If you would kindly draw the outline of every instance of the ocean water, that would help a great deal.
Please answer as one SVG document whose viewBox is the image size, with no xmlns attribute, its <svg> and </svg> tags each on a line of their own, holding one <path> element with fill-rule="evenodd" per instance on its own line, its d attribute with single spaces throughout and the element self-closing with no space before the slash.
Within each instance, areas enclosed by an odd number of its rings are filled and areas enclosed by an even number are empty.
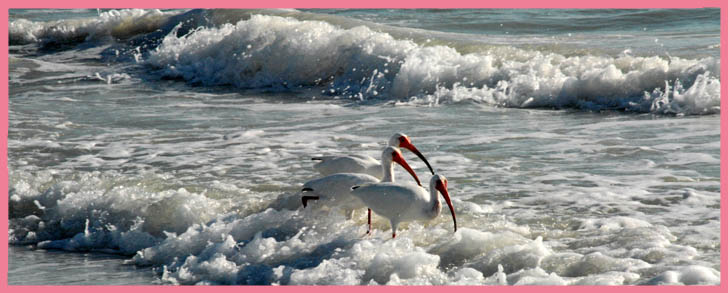
<svg viewBox="0 0 728 293">
<path fill-rule="evenodd" d="M 10 10 L 9 109 L 9 284 L 88 284 L 465 285 L 529 285 L 720 284 L 720 25 L 718 9 L 658 10 L 91 10 Z M 362 210 L 349 219 L 339 209 L 316 206 L 301 208 L 301 184 L 316 177 L 311 156 L 358 153 L 377 157 L 394 132 L 406 132 L 439 174 L 445 175 L 458 219 L 458 231 L 454 233 L 448 210 L 432 221 L 403 223 L 392 240 L 387 219 L 374 215 L 374 234 L 365 237 L 366 219 Z M 412 153 L 403 153 L 423 182 L 429 182 L 429 171 Z M 401 168 L 395 169 L 398 180 L 411 180 Z"/>
</svg>

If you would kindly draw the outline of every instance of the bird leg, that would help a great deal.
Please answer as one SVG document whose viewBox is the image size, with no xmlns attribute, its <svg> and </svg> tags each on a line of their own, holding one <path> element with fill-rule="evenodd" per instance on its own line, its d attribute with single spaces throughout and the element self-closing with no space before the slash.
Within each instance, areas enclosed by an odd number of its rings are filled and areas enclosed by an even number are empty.
<svg viewBox="0 0 728 293">
<path fill-rule="evenodd" d="M 308 200 L 319 200 L 319 196 L 302 196 L 302 202 L 304 209 L 305 207 L 306 209 Z"/>
<path fill-rule="evenodd" d="M 368 224 L 368 228 L 366 232 L 362 237 L 366 237 L 371 236 L 372 231 L 371 218 L 371 209 L 368 208 L 367 211 Z"/>
<path fill-rule="evenodd" d="M 368 229 L 366 234 L 368 234 L 369 235 L 372 229 L 371 217 L 372 213 L 371 209 L 368 208 L 367 210 L 368 220 Z"/>
</svg>

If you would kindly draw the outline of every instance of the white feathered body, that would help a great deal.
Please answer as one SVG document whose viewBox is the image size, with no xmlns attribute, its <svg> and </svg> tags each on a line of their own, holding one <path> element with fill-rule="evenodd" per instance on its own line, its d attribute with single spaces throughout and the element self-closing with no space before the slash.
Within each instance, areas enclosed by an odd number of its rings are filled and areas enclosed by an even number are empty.
<svg viewBox="0 0 728 293">
<path fill-rule="evenodd" d="M 316 196 L 319 196 L 319 202 L 324 205 L 332 207 L 339 207 L 345 210 L 354 210 L 366 207 L 360 199 L 354 197 L 351 193 L 351 187 L 358 185 L 379 182 L 379 179 L 367 174 L 355 173 L 339 173 L 330 175 L 317 179 L 311 180 L 305 183 L 303 187 L 312 189 L 311 193 Z"/>
<path fill-rule="evenodd" d="M 372 184 L 365 184 L 353 190 L 351 194 L 362 201 L 368 207 L 378 214 L 390 219 L 394 226 L 400 222 L 416 220 L 429 220 L 435 218 L 440 212 L 442 207 L 439 201 L 433 203 L 431 193 L 424 188 L 415 184 L 405 183 L 374 183 Z"/>
<path fill-rule="evenodd" d="M 383 177 L 383 169 L 380 161 L 370 156 L 362 155 L 344 155 L 340 156 L 325 156 L 314 158 L 321 161 L 313 166 L 316 171 L 325 176 L 340 173 L 360 173 L 367 174 L 380 179 Z"/>
</svg>

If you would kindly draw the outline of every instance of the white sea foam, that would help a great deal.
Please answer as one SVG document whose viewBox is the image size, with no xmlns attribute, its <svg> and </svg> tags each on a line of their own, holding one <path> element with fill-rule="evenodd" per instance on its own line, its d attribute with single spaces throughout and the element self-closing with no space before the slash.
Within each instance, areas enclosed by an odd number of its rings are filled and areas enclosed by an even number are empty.
<svg viewBox="0 0 728 293">
<path fill-rule="evenodd" d="M 714 284 L 717 280 L 695 247 L 711 243 L 713 221 L 684 228 L 664 223 L 671 221 L 668 213 L 655 219 L 632 210 L 641 207 L 629 198 L 650 198 L 649 186 L 662 184 L 660 178 L 668 175 L 689 184 L 700 184 L 685 172 L 682 176 L 652 168 L 640 173 L 639 180 L 625 176 L 620 182 L 628 187 L 611 186 L 617 179 L 571 171 L 549 172 L 538 177 L 513 158 L 486 164 L 465 153 L 451 153 L 448 149 L 431 151 L 430 162 L 452 174 L 454 202 L 461 229 L 453 235 L 450 219 L 442 216 L 429 223 L 405 223 L 396 240 L 389 239 L 387 221 L 374 215 L 375 233 L 368 238 L 361 238 L 366 228 L 361 214 L 349 221 L 338 211 L 300 209 L 300 196 L 280 190 L 298 189 L 310 171 L 295 150 L 311 153 L 319 149 L 333 152 L 369 148 L 363 141 L 376 141 L 375 137 L 346 135 L 329 136 L 305 128 L 320 125 L 316 121 L 289 126 L 237 129 L 217 129 L 189 139 L 171 139 L 168 133 L 126 130 L 58 143 L 38 139 L 11 143 L 11 147 L 90 151 L 64 163 L 68 166 L 88 166 L 90 161 L 105 169 L 118 159 L 142 166 L 169 166 L 169 173 L 129 175 L 113 171 L 96 172 L 20 171 L 16 169 L 11 173 L 10 244 L 37 244 L 39 248 L 118 253 L 133 256 L 128 263 L 157 268 L 164 282 L 179 284 L 617 284 L 654 283 Z M 620 202 L 629 216 L 570 218 L 563 227 L 558 219 L 550 220 L 539 206 L 561 210 L 565 207 L 593 209 L 596 215 L 606 198 L 608 203 Z M 676 218 L 688 217 L 679 213 L 705 213 L 705 206 L 719 202 L 697 185 L 693 188 L 678 190 L 676 195 L 685 203 L 674 206 Z M 495 182 L 486 194 L 461 179 L 484 172 Z M 434 136 L 414 136 L 422 150 L 434 145 L 447 146 L 456 136 Z M 635 126 L 606 120 L 600 128 L 590 124 L 574 133 L 613 129 L 631 129 Z M 564 189 L 558 182 L 576 178 L 600 183 L 593 186 Z M 503 133 L 490 137 L 492 145 L 524 140 L 522 136 Z M 295 120 L 331 107 L 310 107 L 308 112 L 292 109 L 287 118 Z M 676 230 L 689 229 L 696 242 L 677 244 Z M 571 147 L 583 143 L 587 154 L 590 146 L 606 147 L 601 142 L 581 141 L 578 136 L 570 140 Z M 513 195 L 512 189 L 539 190 L 539 196 L 520 198 Z M 679 262 L 689 262 L 704 268 L 680 273 Z M 515 224 L 513 219 L 541 220 L 547 226 Z M 544 140 L 565 139 L 553 133 L 535 135 Z M 562 150 L 564 143 L 542 146 L 542 150 Z M 252 106 L 248 108 L 277 111 L 273 105 Z M 344 132 L 357 125 L 330 125 Z M 251 160 L 261 155 L 271 159 L 268 163 Z M 227 172 L 209 181 L 206 176 L 215 172 Z M 521 174 L 529 174 L 527 184 L 520 186 Z M 504 192 L 509 195 L 503 200 L 491 199 Z M 568 154 L 554 153 L 563 160 L 570 160 Z M 196 166 L 189 171 L 175 171 L 184 166 Z M 341 115 L 357 114 L 343 107 Z M 467 141 L 461 147 L 476 148 Z M 677 164 L 692 164 L 687 158 Z M 213 164 L 194 165 L 203 160 Z M 645 125 L 658 123 L 647 119 Z"/>
<path fill-rule="evenodd" d="M 361 220 L 347 220 L 337 211 L 275 209 L 267 208 L 244 215 L 236 213 L 217 214 L 229 207 L 224 199 L 217 200 L 181 189 L 165 188 L 161 177 L 119 179 L 97 173 L 86 174 L 69 181 L 45 171 L 34 176 L 24 173 L 13 173 L 11 215 L 28 215 L 11 218 L 10 239 L 12 244 L 37 243 L 39 248 L 75 251 L 101 251 L 133 255 L 128 263 L 161 268 L 163 281 L 175 284 L 459 284 L 607 284 L 611 285 L 632 283 L 638 280 L 642 271 L 653 266 L 638 258 L 646 257 L 641 251 L 647 251 L 647 261 L 656 262 L 665 260 L 654 256 L 669 254 L 674 248 L 674 237 L 658 236 L 667 232 L 642 221 L 623 217 L 612 220 L 587 220 L 580 229 L 593 230 L 595 235 L 573 242 L 570 246 L 585 246 L 585 254 L 574 252 L 556 252 L 539 237 L 532 238 L 527 228 L 516 234 L 507 222 L 495 225 L 491 231 L 480 231 L 465 227 L 453 235 L 446 220 L 430 228 L 411 222 L 397 239 L 389 240 L 387 231 L 376 230 L 370 238 L 360 238 L 365 228 Z M 696 265 L 675 271 L 666 271 L 648 282 L 658 284 L 715 284 L 720 276 L 715 270 Z M 217 187 L 230 191 L 239 190 L 234 186 L 217 182 Z M 591 252 L 601 247 L 618 251 Z M 619 252 L 620 247 L 635 247 L 630 251 Z M 469 214 L 460 210 L 460 217 Z"/>
<path fill-rule="evenodd" d="M 250 19 L 216 28 L 201 28 L 181 37 L 174 31 L 165 37 L 161 44 L 145 62 L 161 70 L 163 75 L 183 78 L 191 82 L 209 85 L 227 84 L 245 88 L 271 87 L 281 89 L 315 85 L 326 86 L 325 94 L 361 99 L 391 99 L 430 104 L 450 103 L 468 100 L 509 107 L 579 108 L 592 110 L 621 109 L 629 111 L 680 114 L 706 114 L 719 112 L 720 60 L 709 58 L 691 60 L 676 58 L 620 56 L 616 58 L 595 56 L 563 56 L 558 54 L 505 47 L 491 48 L 478 53 L 462 54 L 452 47 L 419 45 L 409 40 L 396 39 L 386 33 L 376 32 L 364 26 L 344 29 L 319 21 L 302 21 L 274 16 L 254 15 Z"/>
<path fill-rule="evenodd" d="M 487 39 L 446 41 L 448 34 L 436 33 L 431 37 L 444 39 L 433 43 L 419 40 L 427 31 L 397 28 L 294 11 L 256 11 L 273 15 L 251 14 L 255 11 L 193 11 L 186 13 L 131 9 L 105 11 L 96 18 L 41 22 L 18 19 L 10 22 L 10 44 L 39 43 L 48 45 L 96 41 L 111 37 L 121 40 L 148 34 L 143 42 L 124 49 L 114 49 L 118 58 L 120 50 L 132 55 L 134 60 L 158 69 L 155 73 L 204 85 L 230 85 L 243 88 L 271 88 L 285 92 L 301 87 L 316 87 L 326 98 L 402 102 L 418 105 L 432 105 L 472 101 L 498 106 L 524 108 L 574 108 L 600 111 L 607 109 L 681 115 L 718 113 L 720 109 L 720 60 L 715 58 L 687 59 L 676 57 L 619 55 L 615 57 L 586 53 L 572 56 L 546 51 L 521 49 L 506 45 L 492 46 Z M 108 84 L 125 76 L 101 76 Z M 321 20 L 297 20 L 309 18 Z M 293 16 L 281 17 L 274 14 Z"/>
<path fill-rule="evenodd" d="M 14 244 L 39 243 L 39 247 L 69 250 L 90 250 L 115 251 L 125 254 L 134 253 L 157 242 L 164 231 L 181 232 L 192 224 L 206 222 L 220 207 L 221 203 L 215 201 L 205 202 L 207 198 L 199 194 L 189 192 L 184 189 L 156 191 L 152 191 L 161 179 L 152 177 L 147 181 L 140 180 L 135 183 L 116 184 L 113 175 L 96 173 L 83 174 L 75 178 L 58 179 L 53 173 L 42 172 L 39 176 L 30 177 L 22 173 L 16 175 L 30 181 L 20 180 L 12 187 L 11 208 L 13 215 L 34 215 L 11 220 L 10 242 Z M 48 189 L 37 190 L 44 187 Z"/>
<path fill-rule="evenodd" d="M 647 284 L 672 285 L 712 285 L 720 283 L 720 273 L 714 269 L 709 268 L 697 265 L 693 265 L 682 268 L 676 271 L 672 270 L 663 273 L 647 282 Z"/>
<path fill-rule="evenodd" d="M 163 12 L 159 10 L 124 9 L 105 11 L 95 18 L 81 19 L 71 19 L 45 22 L 41 22 L 19 19 L 11 21 L 9 25 L 10 45 L 25 44 L 38 42 L 47 44 L 51 43 L 62 44 L 97 40 L 110 37 L 123 39 L 143 33 L 157 30 L 170 15 L 176 14 L 176 12 Z"/>
<path fill-rule="evenodd" d="M 708 114 L 717 96 L 716 60 L 571 54 L 567 56 L 531 49 L 477 46 L 468 51 L 434 37 L 428 45 L 385 30 L 258 15 L 244 22 L 194 30 L 185 37 L 167 33 L 159 51 L 139 54 L 145 64 L 109 64 L 100 56 L 111 51 L 96 47 L 18 55 L 11 60 L 9 156 L 10 244 L 71 251 L 96 251 L 119 254 L 170 284 L 425 284 L 500 285 L 527 284 L 600 285 L 645 284 L 717 284 L 719 280 L 720 233 L 719 138 L 717 115 L 666 117 L 503 108 L 489 106 L 603 109 L 627 105 L 623 110 L 675 114 Z M 374 234 L 365 238 L 366 219 L 361 210 L 350 220 L 337 209 L 301 209 L 301 184 L 315 177 L 310 156 L 358 153 L 377 156 L 393 131 L 407 132 L 438 173 L 446 174 L 460 229 L 454 234 L 448 213 L 431 221 L 402 223 L 397 239 L 392 240 L 387 219 L 374 215 Z M 258 88 L 248 91 L 225 87 L 191 88 L 175 81 L 155 80 L 159 73 L 205 84 L 227 84 Z M 420 175 L 429 171 L 412 153 L 403 154 Z M 565 88 L 592 94 L 604 92 L 606 96 L 593 99 L 569 92 L 549 97 Z M 285 63 L 295 57 L 324 58 L 307 72 L 310 60 Z M 236 66 L 252 69 L 239 76 L 215 73 L 215 69 L 233 73 Z M 214 67 L 203 65 L 209 55 Z M 279 65 L 264 55 L 276 55 Z M 409 176 L 397 167 L 401 179 Z M 225 52 L 239 55 L 232 60 Z"/>
</svg>

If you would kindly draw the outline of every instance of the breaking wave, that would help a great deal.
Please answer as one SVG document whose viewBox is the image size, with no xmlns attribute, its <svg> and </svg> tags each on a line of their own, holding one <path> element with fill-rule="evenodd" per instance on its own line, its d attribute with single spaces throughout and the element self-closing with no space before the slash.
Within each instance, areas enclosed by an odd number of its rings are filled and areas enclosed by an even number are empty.
<svg viewBox="0 0 728 293">
<path fill-rule="evenodd" d="M 451 41 L 445 33 L 415 29 L 393 28 L 352 20 L 320 16 L 315 20 L 300 20 L 312 17 L 310 13 L 283 10 L 269 11 L 214 11 L 164 12 L 156 10 L 113 10 L 100 14 L 98 18 L 40 23 L 21 19 L 10 22 L 10 44 L 42 43 L 47 44 L 82 42 L 107 38 L 129 41 L 136 57 L 132 60 L 148 66 L 153 74 L 163 78 L 181 79 L 202 86 L 232 86 L 244 89 L 259 89 L 286 91 L 304 87 L 314 89 L 325 97 L 428 105 L 470 101 L 505 107 L 605 110 L 668 114 L 714 114 L 720 112 L 720 60 L 715 58 L 690 59 L 658 56 L 631 56 L 628 51 L 618 56 L 605 56 L 599 53 L 575 55 L 488 44 L 487 39 Z"/>
</svg>

